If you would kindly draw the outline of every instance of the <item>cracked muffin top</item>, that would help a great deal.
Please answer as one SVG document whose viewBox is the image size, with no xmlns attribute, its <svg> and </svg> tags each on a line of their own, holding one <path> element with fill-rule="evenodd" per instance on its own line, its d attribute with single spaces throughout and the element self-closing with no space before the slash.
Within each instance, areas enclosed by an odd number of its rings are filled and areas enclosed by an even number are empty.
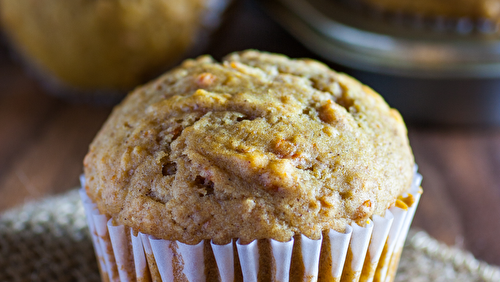
<svg viewBox="0 0 500 282">
<path fill-rule="evenodd" d="M 397 196 L 409 189 L 413 174 L 414 161 L 407 137 L 406 128 L 398 112 L 390 108 L 376 92 L 347 75 L 336 73 L 321 63 L 311 60 L 293 60 L 281 55 L 251 51 L 229 54 L 220 64 L 207 56 L 185 61 L 182 65 L 150 83 L 135 90 L 115 109 L 94 140 L 84 161 L 87 194 L 97 203 L 99 211 L 112 217 L 114 222 L 160 238 L 194 244 L 203 239 L 211 239 L 218 244 L 227 243 L 232 237 L 247 241 L 264 237 L 286 242 L 297 233 L 317 240 L 324 229 L 342 231 L 353 222 L 363 225 L 372 214 L 383 215 L 386 209 L 395 203 Z"/>
</svg>

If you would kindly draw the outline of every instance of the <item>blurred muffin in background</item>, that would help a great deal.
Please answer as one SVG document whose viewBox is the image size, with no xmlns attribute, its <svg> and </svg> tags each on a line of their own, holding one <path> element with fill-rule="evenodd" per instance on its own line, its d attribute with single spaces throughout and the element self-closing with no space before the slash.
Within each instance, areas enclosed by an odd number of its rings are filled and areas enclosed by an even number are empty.
<svg viewBox="0 0 500 282">
<path fill-rule="evenodd" d="M 389 12 L 409 14 L 420 15 L 426 17 L 439 17 L 462 18 L 469 18 L 473 20 L 486 19 L 497 21 L 500 19 L 500 0 L 422 0 L 418 1 L 412 0 L 356 0 L 378 9 Z"/>
<path fill-rule="evenodd" d="M 64 90 L 75 90 L 80 93 L 91 93 L 96 91 L 123 92 L 143 82 L 179 61 L 189 52 L 199 47 L 209 30 L 218 25 L 220 15 L 229 0 L 134 0 L 130 1 L 108 0 L 68 0 L 0 0 L 0 12 L 4 30 L 12 45 L 26 62 L 46 79 L 51 85 L 62 86 Z"/>
</svg>

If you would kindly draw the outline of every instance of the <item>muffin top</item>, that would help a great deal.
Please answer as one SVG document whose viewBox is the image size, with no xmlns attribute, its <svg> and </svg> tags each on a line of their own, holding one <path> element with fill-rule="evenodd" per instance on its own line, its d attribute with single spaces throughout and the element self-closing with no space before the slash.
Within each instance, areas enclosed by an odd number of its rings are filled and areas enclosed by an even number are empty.
<svg viewBox="0 0 500 282">
<path fill-rule="evenodd" d="M 394 203 L 397 196 L 410 188 L 414 163 L 404 124 L 398 112 L 390 108 L 376 92 L 347 75 L 336 73 L 324 65 L 312 60 L 293 60 L 284 56 L 249 50 L 228 55 L 221 64 L 206 55 L 186 62 L 150 83 L 135 90 L 115 109 L 94 140 L 84 161 L 87 194 L 97 203 L 99 211 L 112 217 L 115 222 L 160 238 L 194 244 L 203 239 L 213 239 L 216 244 L 227 243 L 232 237 L 247 241 L 264 237 L 287 242 L 294 234 L 302 234 L 317 240 L 323 230 L 333 229 L 342 232 L 352 221 L 362 225 L 374 214 L 381 215 Z"/>
</svg>

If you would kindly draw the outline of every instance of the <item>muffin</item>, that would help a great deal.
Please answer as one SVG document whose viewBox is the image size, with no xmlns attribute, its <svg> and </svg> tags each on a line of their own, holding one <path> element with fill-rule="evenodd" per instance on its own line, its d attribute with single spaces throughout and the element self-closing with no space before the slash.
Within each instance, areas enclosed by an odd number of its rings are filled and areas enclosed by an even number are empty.
<svg viewBox="0 0 500 282">
<path fill-rule="evenodd" d="M 488 19 L 496 21 L 500 20 L 500 1 L 496 0 L 461 0 L 457 1 L 449 0 L 422 0 L 418 1 L 406 0 L 358 0 L 376 8 L 392 12 L 401 12 L 407 14 L 412 14 L 423 15 L 429 17 L 439 17 L 462 18 L 464 17 L 476 20 L 481 19 Z"/>
<path fill-rule="evenodd" d="M 5 32 L 13 46 L 35 71 L 50 78 L 44 78 L 51 83 L 56 83 L 85 93 L 98 90 L 119 91 L 126 91 L 158 74 L 168 66 L 178 62 L 189 51 L 201 43 L 201 36 L 209 29 L 217 25 L 219 14 L 224 8 L 228 1 L 224 0 L 154 1 L 126 1 L 110 0 L 100 1 L 78 0 L 74 1 L 52 0 L 45 1 L 29 0 L 0 0 L 1 21 Z"/>
<path fill-rule="evenodd" d="M 97 255 L 104 261 L 114 261 L 113 252 L 105 254 L 114 236 L 109 228 L 124 228 L 118 234 L 124 262 L 134 256 L 135 279 L 148 276 L 166 281 L 173 277 L 196 281 L 202 277 L 210 281 L 254 278 L 261 281 L 284 280 L 298 281 L 307 277 L 338 279 L 343 275 L 342 281 L 357 281 L 361 276 L 373 280 L 379 259 L 384 260 L 382 278 L 390 267 L 391 254 L 405 235 L 419 197 L 414 161 L 404 124 L 398 112 L 390 108 L 376 92 L 346 75 L 334 72 L 321 63 L 311 60 L 293 60 L 284 56 L 249 50 L 228 55 L 220 64 L 207 56 L 185 61 L 182 65 L 134 91 L 115 109 L 94 140 L 84 161 L 84 200 L 90 217 L 97 217 L 96 222 L 90 222 L 91 230 L 102 228 L 95 240 L 104 240 Z M 116 270 L 107 269 L 107 276 L 118 275 Z M 149 271 L 141 270 L 138 264 L 147 265 Z M 145 253 L 147 257 L 139 259 L 136 255 Z"/>
</svg>

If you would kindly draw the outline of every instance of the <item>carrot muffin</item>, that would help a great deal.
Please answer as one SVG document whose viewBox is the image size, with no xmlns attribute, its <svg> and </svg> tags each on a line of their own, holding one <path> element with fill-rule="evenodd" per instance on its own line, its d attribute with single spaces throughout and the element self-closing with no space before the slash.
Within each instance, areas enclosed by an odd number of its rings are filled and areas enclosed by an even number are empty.
<svg viewBox="0 0 500 282">
<path fill-rule="evenodd" d="M 1 19 L 6 33 L 23 58 L 37 70 L 56 79 L 61 83 L 82 90 L 127 90 L 143 82 L 169 65 L 175 63 L 192 48 L 207 27 L 207 20 L 218 20 L 214 15 L 222 9 L 227 1 L 223 0 L 200 0 L 128 1 L 108 0 L 100 1 L 78 0 L 67 1 L 63 0 L 0 0 Z"/>
<path fill-rule="evenodd" d="M 373 7 L 392 12 L 402 12 L 406 14 L 415 14 L 430 17 L 441 17 L 460 18 L 464 17 L 474 19 L 489 19 L 497 21 L 500 20 L 500 0 L 422 0 L 418 1 L 410 0 L 358 0 Z"/>
<path fill-rule="evenodd" d="M 245 242 L 265 238 L 285 242 L 299 234 L 315 239 L 321 238 L 322 231 L 331 229 L 342 232 L 352 223 L 364 226 L 369 218 L 375 215 L 383 216 L 388 208 L 394 205 L 397 197 L 409 189 L 412 181 L 414 162 L 405 126 L 398 112 L 390 108 L 376 92 L 350 77 L 333 71 L 323 64 L 310 60 L 293 60 L 284 56 L 254 51 L 229 54 L 220 64 L 207 56 L 185 61 L 181 66 L 133 92 L 115 109 L 94 140 L 84 161 L 87 194 L 97 205 L 100 212 L 111 217 L 113 222 L 157 238 L 195 244 L 207 238 L 218 244 L 225 244 L 235 237 Z"/>
</svg>

